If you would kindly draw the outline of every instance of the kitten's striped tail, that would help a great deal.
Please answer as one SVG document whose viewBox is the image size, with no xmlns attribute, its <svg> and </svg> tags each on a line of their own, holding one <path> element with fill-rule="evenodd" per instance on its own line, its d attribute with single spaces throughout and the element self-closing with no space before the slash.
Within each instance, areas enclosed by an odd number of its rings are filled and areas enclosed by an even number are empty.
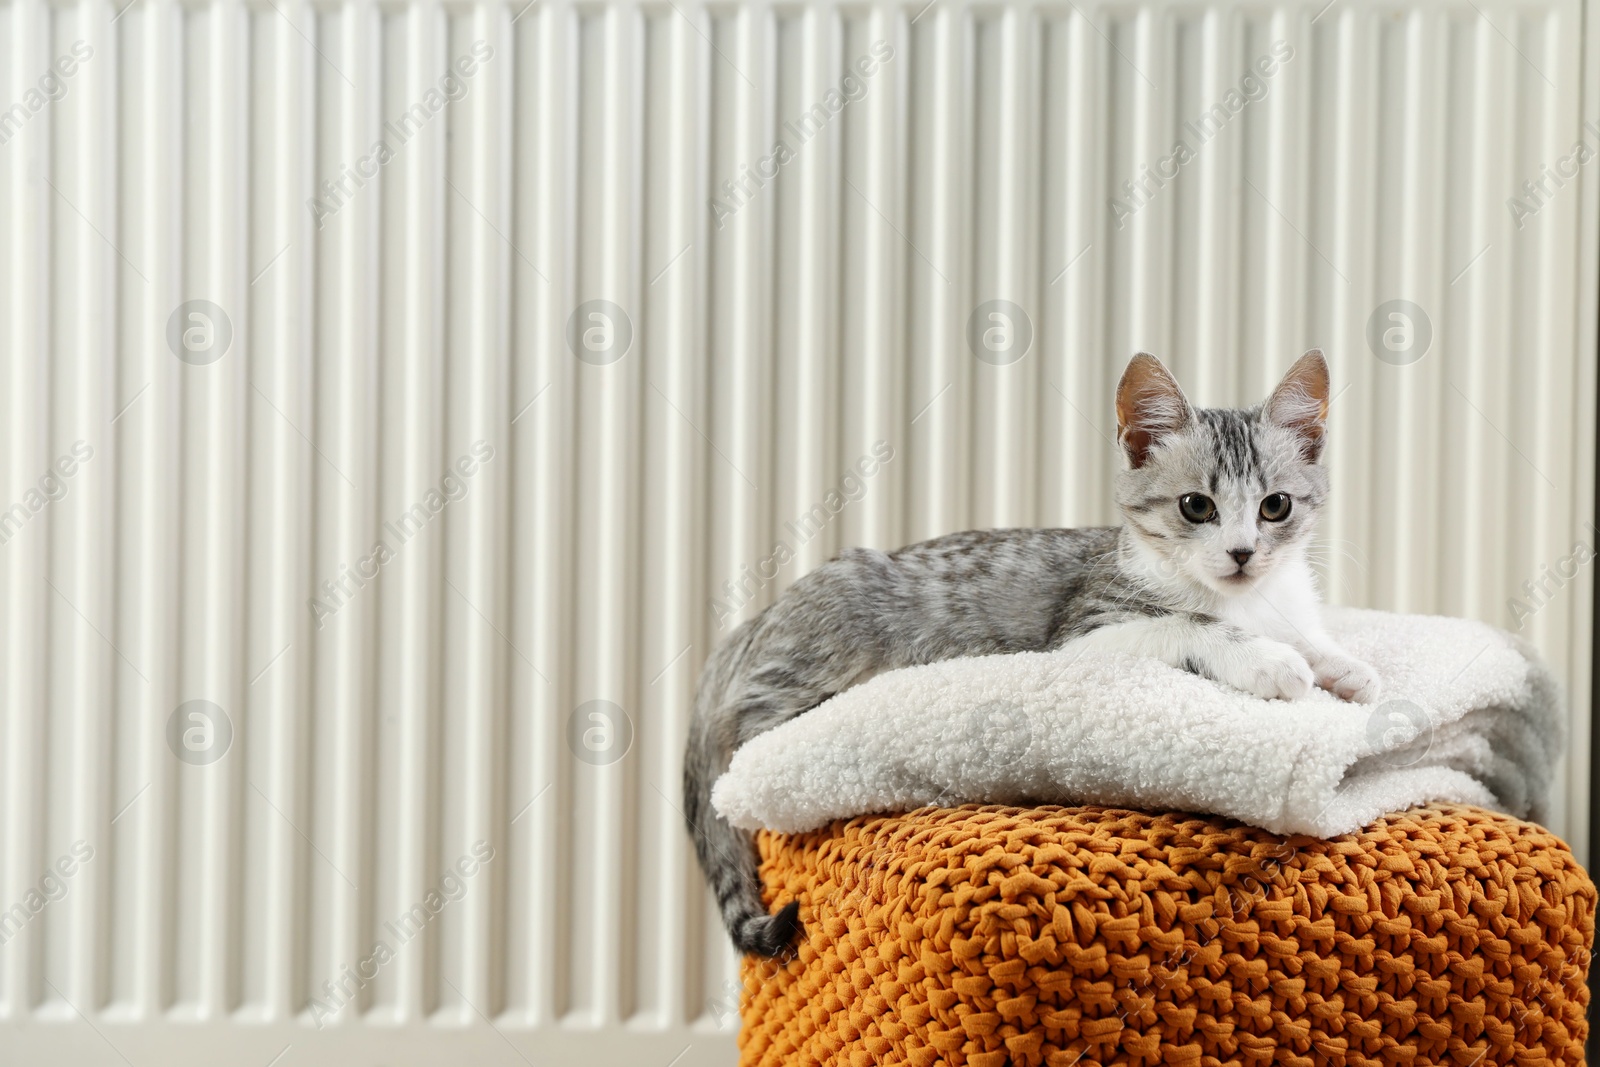
<svg viewBox="0 0 1600 1067">
<path fill-rule="evenodd" d="M 768 914 L 763 904 L 754 836 L 732 826 L 715 811 L 710 799 L 713 782 L 725 771 L 739 740 L 738 709 L 727 702 L 751 640 L 754 623 L 746 622 L 712 655 L 701 676 L 685 755 L 683 783 L 685 816 L 701 869 L 714 892 L 724 924 L 739 952 L 772 957 L 788 953 L 799 929 L 798 902 L 791 902 L 775 914 Z"/>
</svg>

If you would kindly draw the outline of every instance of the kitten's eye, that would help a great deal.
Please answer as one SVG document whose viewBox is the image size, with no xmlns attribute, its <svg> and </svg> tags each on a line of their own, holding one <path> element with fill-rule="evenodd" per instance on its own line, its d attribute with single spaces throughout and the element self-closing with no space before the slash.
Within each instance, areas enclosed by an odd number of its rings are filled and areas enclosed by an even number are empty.
<svg viewBox="0 0 1600 1067">
<path fill-rule="evenodd" d="M 1288 495 L 1280 493 L 1275 493 L 1267 496 L 1262 502 L 1260 508 L 1260 515 L 1263 520 L 1270 522 L 1280 522 L 1287 518 L 1291 512 L 1292 502 Z"/>
<path fill-rule="evenodd" d="M 1216 511 L 1214 502 L 1207 496 L 1197 493 L 1189 493 L 1181 497 L 1179 501 L 1180 511 L 1185 519 L 1193 523 L 1201 523 L 1209 521 L 1215 517 Z"/>
</svg>

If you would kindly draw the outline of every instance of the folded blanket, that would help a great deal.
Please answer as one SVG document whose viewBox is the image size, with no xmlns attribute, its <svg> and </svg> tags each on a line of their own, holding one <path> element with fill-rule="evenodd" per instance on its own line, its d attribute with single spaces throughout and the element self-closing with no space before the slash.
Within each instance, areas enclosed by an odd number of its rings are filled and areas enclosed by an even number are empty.
<svg viewBox="0 0 1600 1067">
<path fill-rule="evenodd" d="M 1107 653 L 1028 653 L 959 659 L 884 673 L 742 746 L 712 792 L 715 807 L 736 827 L 801 832 L 856 815 L 974 802 L 1091 804 L 1220 814 L 1278 833 L 1329 837 L 1356 830 L 1383 814 L 1435 801 L 1494 807 L 1521 818 L 1541 820 L 1562 730 L 1559 690 L 1549 672 L 1511 634 L 1468 620 L 1327 608 L 1326 627 L 1350 652 L 1373 666 L 1384 682 L 1382 703 L 1351 706 L 1319 690 L 1299 702 L 1262 700 L 1150 659 Z"/>
</svg>

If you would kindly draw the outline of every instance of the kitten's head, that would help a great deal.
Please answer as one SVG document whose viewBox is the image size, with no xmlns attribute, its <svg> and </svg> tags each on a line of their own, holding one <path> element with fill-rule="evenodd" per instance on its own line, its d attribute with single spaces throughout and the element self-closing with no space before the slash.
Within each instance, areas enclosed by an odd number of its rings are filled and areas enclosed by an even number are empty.
<svg viewBox="0 0 1600 1067">
<path fill-rule="evenodd" d="M 1131 533 L 1155 561 L 1161 576 L 1181 579 L 1220 595 L 1244 592 L 1285 561 L 1301 559 L 1328 490 L 1328 478 L 1322 463 L 1330 377 L 1321 350 L 1312 350 L 1299 359 L 1265 402 L 1247 410 L 1193 408 L 1168 370 L 1153 355 L 1137 354 L 1126 368 L 1117 390 L 1118 437 L 1126 463 L 1116 481 L 1116 499 Z"/>
</svg>

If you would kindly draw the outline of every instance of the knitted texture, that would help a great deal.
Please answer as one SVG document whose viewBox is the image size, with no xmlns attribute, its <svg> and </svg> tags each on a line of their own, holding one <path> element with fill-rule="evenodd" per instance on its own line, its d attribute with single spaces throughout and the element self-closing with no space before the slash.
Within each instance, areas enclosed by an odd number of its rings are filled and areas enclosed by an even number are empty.
<svg viewBox="0 0 1600 1067">
<path fill-rule="evenodd" d="M 1084 807 L 968 807 L 859 818 L 799 836 L 761 833 L 762 874 L 770 907 L 798 898 L 806 935 L 788 961 L 744 960 L 742 1065 L 1074 1065 L 1383 1065 L 1582 1064 L 1596 889 L 1563 843 L 1542 827 L 1469 806 L 1440 806 L 1396 814 L 1335 840 L 1280 836 L 1219 818 Z"/>
</svg>

